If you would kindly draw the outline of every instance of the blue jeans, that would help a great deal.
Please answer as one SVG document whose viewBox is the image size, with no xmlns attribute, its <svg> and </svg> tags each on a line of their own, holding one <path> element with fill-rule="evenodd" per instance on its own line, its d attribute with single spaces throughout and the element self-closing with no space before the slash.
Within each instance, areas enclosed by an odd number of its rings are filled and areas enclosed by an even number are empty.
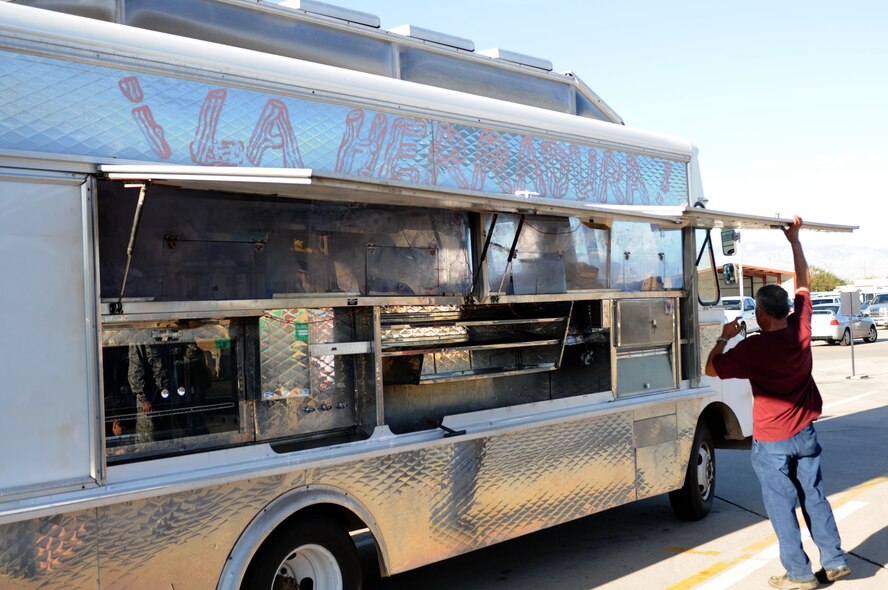
<svg viewBox="0 0 888 590">
<path fill-rule="evenodd" d="M 796 435 L 783 441 L 770 442 L 753 440 L 752 465 L 760 481 L 765 507 L 779 541 L 780 559 L 789 577 L 795 580 L 807 580 L 813 577 L 811 564 L 803 548 L 799 524 L 795 512 L 796 504 L 800 503 L 803 516 L 809 531 L 820 552 L 820 564 L 827 569 L 834 569 L 847 564 L 847 556 L 841 548 L 841 541 L 831 507 L 823 492 L 820 462 L 821 447 L 818 443 L 813 424 L 809 424 Z"/>
</svg>

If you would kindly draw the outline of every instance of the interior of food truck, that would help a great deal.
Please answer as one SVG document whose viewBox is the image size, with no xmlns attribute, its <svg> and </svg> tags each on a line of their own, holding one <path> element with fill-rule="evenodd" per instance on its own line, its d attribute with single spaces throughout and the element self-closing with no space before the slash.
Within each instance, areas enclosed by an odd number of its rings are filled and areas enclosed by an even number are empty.
<svg viewBox="0 0 888 590">
<path fill-rule="evenodd" d="M 323 200 L 153 185 L 145 192 L 121 182 L 99 181 L 97 197 L 101 297 L 109 312 L 103 314 L 103 371 L 107 452 L 112 462 L 264 441 L 281 452 L 366 438 L 381 424 L 397 434 L 438 428 L 447 416 L 614 390 L 615 398 L 675 388 L 679 380 L 678 310 L 683 278 L 681 231 L 632 221 L 582 219 L 575 216 L 539 215 Z"/>
</svg>

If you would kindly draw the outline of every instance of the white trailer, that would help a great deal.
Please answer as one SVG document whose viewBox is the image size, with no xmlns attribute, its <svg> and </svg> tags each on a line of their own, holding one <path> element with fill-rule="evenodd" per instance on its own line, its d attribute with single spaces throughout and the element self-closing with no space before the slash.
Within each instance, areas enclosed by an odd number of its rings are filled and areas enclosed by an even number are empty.
<svg viewBox="0 0 888 590">
<path fill-rule="evenodd" d="M 375 17 L 302 2 L 303 10 L 237 0 L 96 0 L 80 2 L 0 2 L 0 296 L 7 332 L 0 347 L 3 405 L 0 450 L 0 586 L 7 588 L 361 588 L 354 534 L 372 534 L 382 575 L 390 575 L 640 499 L 667 492 L 679 517 L 702 519 L 713 505 L 716 447 L 742 443 L 751 433 L 751 398 L 745 382 L 722 383 L 701 377 L 701 364 L 723 322 L 708 227 L 776 227 L 787 220 L 723 214 L 689 206 L 702 198 L 695 149 L 687 142 L 625 127 L 615 113 L 574 76 L 550 73 L 545 62 L 501 52 L 498 58 L 475 54 L 467 41 L 419 30 L 380 32 Z"/>
</svg>

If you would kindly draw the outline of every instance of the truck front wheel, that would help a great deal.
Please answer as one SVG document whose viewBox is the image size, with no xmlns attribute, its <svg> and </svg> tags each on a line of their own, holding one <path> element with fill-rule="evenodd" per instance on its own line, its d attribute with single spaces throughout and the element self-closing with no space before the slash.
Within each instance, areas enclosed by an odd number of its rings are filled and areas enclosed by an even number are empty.
<svg viewBox="0 0 888 590">
<path fill-rule="evenodd" d="M 362 586 L 361 568 L 356 548 L 347 532 L 320 519 L 314 518 L 292 524 L 273 533 L 261 546 L 246 572 L 241 590 L 360 590 Z"/>
<path fill-rule="evenodd" d="M 715 495 L 716 464 L 712 436 L 705 422 L 699 422 L 695 435 L 690 460 L 688 465 L 685 480 L 682 488 L 669 493 L 670 504 L 675 515 L 679 518 L 685 520 L 700 520 L 708 514 L 712 507 Z"/>
</svg>

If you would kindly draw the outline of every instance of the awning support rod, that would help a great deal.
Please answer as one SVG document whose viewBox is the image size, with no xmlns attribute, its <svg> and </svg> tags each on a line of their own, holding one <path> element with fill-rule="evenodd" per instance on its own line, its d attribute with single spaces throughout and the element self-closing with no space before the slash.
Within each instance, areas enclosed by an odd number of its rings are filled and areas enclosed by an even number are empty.
<svg viewBox="0 0 888 590">
<path fill-rule="evenodd" d="M 122 307 L 122 302 L 129 273 L 135 244 L 140 223 L 142 211 L 150 181 L 137 185 L 125 185 L 128 187 L 140 186 L 140 191 L 134 214 L 134 217 L 129 240 L 127 247 L 127 259 L 118 299 L 116 303 L 112 303 L 110 310 L 112 314 L 121 314 L 123 310 Z"/>
<path fill-rule="evenodd" d="M 470 294 L 474 296 L 477 285 L 483 265 L 486 259 L 489 248 L 498 217 L 498 213 L 493 213 L 491 219 L 490 224 L 480 256 L 474 274 Z"/>
<path fill-rule="evenodd" d="M 512 262 L 515 256 L 518 241 L 522 231 L 525 220 L 525 215 L 521 213 L 519 220 L 504 270 L 497 292 L 501 293 L 506 276 L 510 271 Z"/>
</svg>

